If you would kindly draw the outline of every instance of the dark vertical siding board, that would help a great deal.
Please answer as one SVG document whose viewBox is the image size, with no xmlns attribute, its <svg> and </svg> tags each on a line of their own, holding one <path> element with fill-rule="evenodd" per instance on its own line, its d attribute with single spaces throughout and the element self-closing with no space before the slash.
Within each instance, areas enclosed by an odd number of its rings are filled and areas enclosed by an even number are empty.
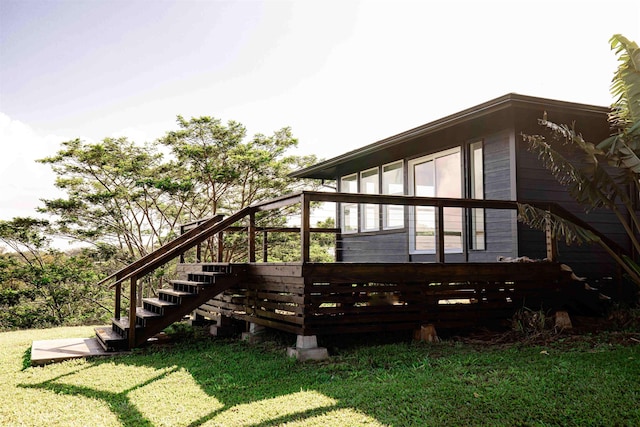
<svg viewBox="0 0 640 427">
<path fill-rule="evenodd" d="M 408 262 L 408 235 L 407 231 L 403 230 L 402 231 L 393 233 L 376 234 L 342 235 L 342 261 L 347 262 Z"/>
<path fill-rule="evenodd" d="M 512 148 L 513 132 L 508 129 L 484 137 L 484 190 L 486 199 L 503 200 L 511 200 L 513 183 L 511 182 L 512 170 Z M 472 251 L 469 255 L 469 262 L 479 262 L 496 261 L 498 256 L 515 256 L 517 240 L 516 231 L 513 225 L 515 217 L 514 211 L 502 210 L 485 210 L 486 246 L 485 251 Z"/>
</svg>

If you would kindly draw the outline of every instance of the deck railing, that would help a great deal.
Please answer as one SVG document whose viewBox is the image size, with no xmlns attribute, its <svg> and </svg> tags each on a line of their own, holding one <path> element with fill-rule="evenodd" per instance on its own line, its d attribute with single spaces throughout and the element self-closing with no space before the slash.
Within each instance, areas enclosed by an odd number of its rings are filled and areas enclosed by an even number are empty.
<svg viewBox="0 0 640 427">
<path fill-rule="evenodd" d="M 527 203 L 545 211 L 568 219 L 599 236 L 601 240 L 612 248 L 619 248 L 616 244 L 593 228 L 559 206 L 551 203 L 421 197 L 318 192 L 306 191 L 251 205 L 225 218 L 219 215 L 212 218 L 187 224 L 181 227 L 181 235 L 172 241 L 104 279 L 100 283 L 113 282 L 111 287 L 115 289 L 115 298 L 114 317 L 119 320 L 121 309 L 122 282 L 130 281 L 129 340 L 132 347 L 135 342 L 135 336 L 137 289 L 137 281 L 157 268 L 178 257 L 183 261 L 185 253 L 196 247 L 196 262 L 202 261 L 199 246 L 208 239 L 216 237 L 217 245 L 217 261 L 222 261 L 222 252 L 225 232 L 247 232 L 247 261 L 256 263 L 256 236 L 259 232 L 263 236 L 262 261 L 268 261 L 268 234 L 272 232 L 287 232 L 300 233 L 300 263 L 309 263 L 311 258 L 310 247 L 311 233 L 330 233 L 340 236 L 341 228 L 311 228 L 311 215 L 313 202 L 324 202 L 362 205 L 382 205 L 420 207 L 430 207 L 434 209 L 435 231 L 435 262 L 441 263 L 445 262 L 445 209 L 451 208 L 474 209 L 503 209 L 516 211 L 522 203 Z M 296 204 L 300 204 L 300 227 L 265 227 L 256 225 L 256 213 L 287 208 Z M 554 260 L 556 256 L 555 241 L 548 226 L 546 237 L 547 259 Z"/>
<path fill-rule="evenodd" d="M 336 235 L 336 246 L 341 246 L 342 228 L 320 228 L 311 226 L 312 210 L 311 206 L 315 203 L 336 203 L 363 206 L 369 205 L 386 206 L 429 207 L 434 209 L 435 233 L 434 262 L 445 262 L 446 252 L 445 236 L 449 233 L 445 230 L 446 218 L 446 209 L 457 208 L 468 211 L 477 209 L 488 210 L 505 210 L 516 211 L 524 205 L 530 205 L 548 213 L 572 222 L 597 236 L 605 246 L 617 253 L 621 251 L 619 245 L 570 212 L 555 203 L 532 201 L 487 200 L 383 195 L 372 195 L 345 193 L 314 192 L 306 191 L 252 206 L 254 213 L 247 215 L 247 223 L 243 226 L 233 226 L 227 227 L 217 235 L 217 259 L 209 259 L 213 262 L 221 262 L 224 242 L 223 233 L 230 232 L 239 233 L 247 233 L 248 248 L 247 261 L 256 263 L 257 257 L 256 236 L 262 235 L 262 262 L 268 262 L 269 233 L 296 233 L 300 235 L 300 262 L 306 263 L 311 260 L 310 249 L 311 235 L 315 233 L 327 233 Z M 256 225 L 255 216 L 257 212 L 286 208 L 300 203 L 300 227 L 273 227 Z M 551 228 L 547 227 L 544 234 L 546 249 L 546 259 L 553 260 L 557 259 L 556 239 L 552 236 Z M 196 260 L 201 260 L 200 251 L 196 256 Z M 380 227 L 377 231 L 388 232 Z M 350 233 L 343 236 L 359 235 Z M 337 247 L 336 254 L 341 250 Z"/>
</svg>

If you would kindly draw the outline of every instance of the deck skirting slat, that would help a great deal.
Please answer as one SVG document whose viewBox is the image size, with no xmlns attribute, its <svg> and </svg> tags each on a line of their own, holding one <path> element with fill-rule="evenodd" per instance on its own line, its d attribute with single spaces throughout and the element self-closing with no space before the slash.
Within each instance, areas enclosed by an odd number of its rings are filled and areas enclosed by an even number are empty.
<svg viewBox="0 0 640 427">
<path fill-rule="evenodd" d="M 285 331 L 308 334 L 322 334 L 409 329 L 419 329 L 422 324 L 433 323 L 443 328 L 481 325 L 488 322 L 507 321 L 522 307 L 551 310 L 566 303 L 569 295 L 580 291 L 581 284 L 571 281 L 570 276 L 555 262 L 528 263 L 437 264 L 417 263 L 372 264 L 360 263 L 306 264 L 302 265 L 250 264 L 241 283 L 208 301 L 200 310 L 214 314 L 228 316 Z"/>
</svg>

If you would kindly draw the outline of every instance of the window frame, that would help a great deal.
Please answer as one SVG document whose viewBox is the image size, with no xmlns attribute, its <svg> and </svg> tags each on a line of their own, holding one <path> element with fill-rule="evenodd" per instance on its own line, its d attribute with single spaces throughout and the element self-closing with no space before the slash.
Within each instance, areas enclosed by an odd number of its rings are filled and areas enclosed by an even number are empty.
<svg viewBox="0 0 640 427">
<path fill-rule="evenodd" d="M 360 215 L 358 203 L 340 203 L 340 226 L 342 234 L 353 234 L 359 232 L 359 219 Z M 350 174 L 340 177 L 340 191 L 346 193 L 358 193 L 359 185 L 359 175 L 357 172 Z M 348 209 L 355 209 L 355 214 L 356 218 L 355 223 L 355 228 L 347 228 L 346 213 Z M 348 178 L 355 178 L 355 192 L 350 189 L 345 190 L 344 185 L 345 182 L 351 182 L 351 180 L 347 181 Z M 350 223 L 353 221 L 349 221 Z"/>
<path fill-rule="evenodd" d="M 468 143 L 468 193 L 470 199 L 485 200 L 485 144 L 483 139 Z M 482 208 L 469 209 L 468 226 L 468 248 L 472 251 L 487 251 L 486 230 L 486 211 L 483 207 Z M 480 152 L 480 173 L 481 183 L 480 194 L 477 194 L 478 184 L 477 180 L 478 176 L 476 165 L 476 154 L 478 150 L 478 145 Z M 477 234 L 479 224 L 481 227 L 481 236 L 479 241 Z"/>
<path fill-rule="evenodd" d="M 459 158 L 460 176 L 460 196 L 462 199 L 464 192 L 464 179 L 463 175 L 464 171 L 463 156 L 464 151 L 462 145 L 450 148 L 411 159 L 407 161 L 408 179 L 407 194 L 410 196 L 415 196 L 415 174 L 414 170 L 416 165 L 422 164 L 430 161 L 434 161 L 434 177 L 437 176 L 436 159 L 454 154 L 458 154 Z M 416 249 L 416 207 L 410 207 L 409 212 L 409 254 L 436 254 L 436 248 L 432 249 Z M 465 222 L 462 212 L 461 225 L 461 241 L 460 247 L 453 250 L 446 250 L 446 253 L 465 253 Z M 434 181 L 434 189 L 437 189 L 437 182 Z M 435 193 L 432 197 L 439 197 Z M 434 240 L 435 238 L 435 229 L 434 231 Z M 433 245 L 437 245 L 436 241 Z"/>
<path fill-rule="evenodd" d="M 359 216 L 360 232 L 374 232 L 380 230 L 380 204 L 361 204 L 359 208 Z M 376 195 L 380 194 L 380 182 L 381 178 L 380 171 L 380 167 L 374 167 L 359 172 L 358 175 L 359 183 L 358 181 L 359 194 L 372 194 Z M 368 182 L 364 179 L 372 176 L 376 178 L 372 181 L 374 185 L 374 192 L 368 192 L 365 187 Z M 368 217 L 370 210 L 373 216 L 372 221 L 373 224 L 369 224 Z M 369 172 L 370 174 L 365 177 Z"/>
<path fill-rule="evenodd" d="M 406 195 L 405 164 L 405 160 L 400 160 L 385 164 L 381 166 L 381 170 L 380 177 L 381 179 L 380 194 L 385 195 Z M 396 230 L 405 228 L 406 224 L 406 218 L 405 220 L 406 212 L 404 206 L 390 205 L 382 205 L 382 214 L 383 230 Z M 399 165 L 400 173 L 400 184 L 402 188 L 400 192 L 385 192 L 385 168 L 396 165 Z M 397 209 L 401 214 L 401 224 L 395 225 L 389 225 L 389 218 L 392 216 L 388 213 L 390 209 Z"/>
</svg>

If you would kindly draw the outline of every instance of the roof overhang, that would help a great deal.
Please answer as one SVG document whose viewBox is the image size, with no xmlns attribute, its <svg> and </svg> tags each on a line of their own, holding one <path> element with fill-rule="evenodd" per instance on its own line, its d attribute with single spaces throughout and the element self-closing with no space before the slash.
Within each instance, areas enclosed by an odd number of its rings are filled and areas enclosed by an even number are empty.
<svg viewBox="0 0 640 427">
<path fill-rule="evenodd" d="M 289 175 L 295 178 L 309 178 L 335 180 L 340 166 L 349 163 L 358 163 L 369 157 L 377 155 L 385 150 L 389 150 L 416 139 L 474 120 L 516 107 L 528 109 L 558 110 L 579 112 L 583 114 L 588 113 L 601 114 L 609 112 L 609 107 L 597 106 L 533 97 L 511 93 L 464 110 L 362 147 L 303 169 L 294 172 Z"/>
</svg>

